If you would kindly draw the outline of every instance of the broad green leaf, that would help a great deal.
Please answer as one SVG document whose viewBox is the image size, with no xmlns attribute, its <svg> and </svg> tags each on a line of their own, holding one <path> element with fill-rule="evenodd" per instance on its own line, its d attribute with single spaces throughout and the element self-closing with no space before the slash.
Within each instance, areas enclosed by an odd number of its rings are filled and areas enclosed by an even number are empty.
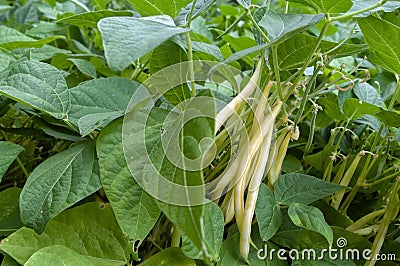
<svg viewBox="0 0 400 266">
<path fill-rule="evenodd" d="M 204 223 L 204 241 L 207 248 L 207 252 L 210 256 L 211 259 L 215 262 L 219 260 L 219 253 L 222 243 L 224 231 L 224 217 L 218 205 L 212 202 L 204 205 L 203 215 Z M 203 259 L 201 255 L 201 251 L 193 244 L 187 236 L 183 232 L 182 237 L 182 249 L 185 255 L 190 258 L 197 259 Z"/>
<path fill-rule="evenodd" d="M 399 8 L 400 8 L 400 2 L 398 1 L 387 1 L 387 2 L 380 6 L 371 10 L 354 16 L 355 17 L 366 17 L 370 15 L 375 12 L 382 11 L 387 12 L 391 12 Z M 356 12 L 365 9 L 378 3 L 381 0 L 353 0 L 353 4 L 352 8 L 347 12 L 349 13 Z"/>
<path fill-rule="evenodd" d="M 102 35 L 105 56 L 111 69 L 115 71 L 122 71 L 127 67 L 135 60 L 141 57 L 155 48 L 173 36 L 179 34 L 189 31 L 189 29 L 179 28 L 174 26 L 143 18 L 117 17 L 103 18 L 99 21 L 98 26 Z M 134 1 L 137 3 L 145 3 L 148 1 Z"/>
<path fill-rule="evenodd" d="M 249 8 L 251 4 L 251 0 L 237 0 L 238 5 L 239 4 L 246 9 L 247 9 Z"/>
<path fill-rule="evenodd" d="M 373 115 L 381 110 L 378 106 L 368 103 L 358 99 L 350 98 L 344 102 L 343 109 L 344 114 L 347 118 L 351 119 L 355 119 L 368 114 Z"/>
<path fill-rule="evenodd" d="M 383 102 L 381 97 L 379 94 L 376 89 L 369 84 L 365 82 L 359 82 L 357 83 L 356 83 L 353 89 L 354 94 L 356 95 L 358 99 L 362 100 L 364 102 L 372 104 L 377 106 L 382 107 Z"/>
<path fill-rule="evenodd" d="M 253 66 L 254 64 L 254 58 L 258 55 L 256 52 L 264 48 L 269 46 L 269 44 L 265 44 L 257 46 L 256 45 L 255 47 L 256 43 L 252 38 L 246 36 L 236 37 L 229 35 L 223 35 L 223 40 L 227 42 L 233 50 L 237 52 L 223 62 L 225 63 L 229 63 L 241 59 L 246 62 L 249 66 Z"/>
<path fill-rule="evenodd" d="M 16 187 L 12 187 L 0 192 L 0 235 L 8 235 L 19 229 L 23 225 L 20 219 L 19 203 L 18 201 L 21 189 Z"/>
<path fill-rule="evenodd" d="M 323 14 L 316 15 L 300 14 L 287 14 L 277 13 L 270 10 L 264 14 L 258 24 L 266 30 L 269 38 L 272 43 L 278 44 L 295 35 L 306 30 L 320 21 L 324 18 Z"/>
<path fill-rule="evenodd" d="M 10 142 L 0 141 L 0 151 L 1 149 L 0 158 L 0 183 L 1 181 L 3 176 L 6 172 L 9 167 L 12 163 L 17 157 L 24 149 L 24 148 L 16 144 Z"/>
<path fill-rule="evenodd" d="M 128 262 L 130 250 L 127 241 L 118 226 L 116 222 L 110 205 L 97 202 L 93 202 L 65 211 L 51 221 L 49 223 L 45 231 L 40 235 L 36 233 L 31 229 L 24 227 L 20 229 L 1 242 L 0 249 L 21 264 L 25 264 L 34 253 L 48 246 L 61 245 L 66 247 L 83 256 L 95 265 L 114 266 L 123 266 Z"/>
<path fill-rule="evenodd" d="M 111 123 L 104 128 L 98 137 L 96 148 L 99 160 L 100 172 L 100 178 L 105 192 L 114 212 L 117 221 L 123 233 L 134 241 L 140 240 L 137 246 L 144 240 L 157 221 L 160 214 L 160 211 L 154 199 L 141 188 L 135 181 L 130 172 L 125 160 L 122 143 L 122 125 L 123 119 L 121 118 Z"/>
<path fill-rule="evenodd" d="M 158 171 L 173 174 L 167 177 L 174 183 L 188 186 L 197 185 L 201 185 L 203 177 L 201 171 L 186 171 L 175 166 L 165 157 L 161 139 L 161 127 L 164 131 L 182 130 L 178 114 L 176 117 L 175 123 L 171 123 L 168 128 L 163 125 L 164 120 L 169 113 L 169 111 L 155 107 L 150 113 L 146 127 L 146 146 L 151 153 L 149 155 Z M 203 241 L 204 233 L 202 212 L 203 214 L 203 206 L 180 206 L 158 201 L 158 205 L 164 213 L 180 230 L 184 232 L 197 248 L 203 250 Z M 192 157 L 192 153 L 198 151 L 198 145 L 189 134 L 183 141 L 183 149 L 186 156 Z M 201 195 L 178 195 L 186 200 L 187 204 L 190 205 L 192 201 L 192 197 L 197 197 Z M 174 190 L 166 191 L 171 199 L 177 196 Z M 203 133 L 203 128 L 197 128 L 199 134 Z M 140 115 L 136 116 L 140 119 Z M 139 121 L 147 121 L 143 119 Z"/>
<path fill-rule="evenodd" d="M 339 185 L 333 183 L 327 182 L 312 176 L 302 174 L 292 173 L 281 175 L 274 185 L 274 191 L 276 199 L 279 204 L 284 204 L 288 205 L 293 202 L 307 204 L 323 198 L 330 195 L 335 192 L 344 188 Z"/>
<path fill-rule="evenodd" d="M 7 69 L 11 61 L 9 55 L 5 54 L 4 52 L 0 51 L 0 72 L 2 72 Z"/>
<path fill-rule="evenodd" d="M 94 153 L 94 143 L 90 142 L 88 143 L 84 142 L 57 154 L 51 157 L 35 168 L 29 177 L 20 195 L 20 205 L 21 219 L 24 224 L 34 229 L 40 233 L 44 231 L 47 223 L 57 215 L 80 200 L 90 195 L 101 188 L 99 177 L 95 172 L 95 167 L 96 163 Z"/>
<path fill-rule="evenodd" d="M 193 3 L 193 1 L 190 3 L 180 11 L 174 19 L 176 25 L 179 26 L 183 26 L 187 24 L 190 13 L 192 9 Z M 192 19 L 193 19 L 205 12 L 216 0 L 197 0 L 192 12 Z"/>
<path fill-rule="evenodd" d="M 323 108 L 323 112 L 327 114 L 329 116 L 338 121 L 341 121 L 345 119 L 344 115 L 338 110 L 340 110 L 339 106 L 338 101 L 337 99 L 329 98 L 322 98 L 318 99 L 318 104 L 320 104 Z"/>
<path fill-rule="evenodd" d="M 318 208 L 324 215 L 326 222 L 331 226 L 339 226 L 343 228 L 346 228 L 352 224 L 353 222 L 347 215 L 343 214 L 334 208 L 330 205 L 324 200 L 319 200 L 317 201 L 310 204 L 310 205 Z"/>
<path fill-rule="evenodd" d="M 206 43 L 204 42 L 200 42 L 192 41 L 192 48 L 193 52 L 201 52 L 212 56 L 218 60 L 220 61 L 224 60 L 221 51 L 219 47 L 215 45 Z M 177 35 L 171 40 L 186 50 L 188 49 L 186 41 L 181 38 L 180 39 Z"/>
<path fill-rule="evenodd" d="M 37 48 L 41 47 L 46 44 L 54 41 L 61 38 L 66 38 L 63 36 L 56 36 L 56 35 L 38 40 L 32 38 L 27 36 L 15 29 L 4 26 L 0 26 L 0 47 L 9 50 L 20 48 Z"/>
<path fill-rule="evenodd" d="M 69 111 L 70 103 L 69 93 L 66 82 L 61 72 L 57 69 L 45 63 L 34 61 L 25 61 L 13 65 L 5 79 L 1 82 L 0 93 L 10 98 L 27 105 L 47 113 L 52 116 L 58 119 L 62 119 L 66 117 Z"/>
<path fill-rule="evenodd" d="M 234 62 L 247 56 L 251 54 L 259 51 L 265 48 L 269 47 L 269 44 L 262 44 L 264 45 L 259 45 L 248 48 L 245 49 L 235 53 L 227 58 L 227 59 L 222 62 L 227 64 L 233 62 Z"/>
<path fill-rule="evenodd" d="M 318 11 L 322 12 L 323 13 L 331 13 L 329 14 L 336 13 L 343 13 L 347 11 L 351 8 L 353 4 L 352 0 L 288 0 L 291 2 L 295 2 L 303 4 L 311 7 Z"/>
<path fill-rule="evenodd" d="M 85 26 L 93 28 L 97 28 L 97 23 L 102 19 L 107 17 L 126 16 L 126 17 L 134 15 L 133 14 L 133 13 L 129 11 L 122 11 L 104 10 L 100 10 L 98 11 L 94 11 L 77 14 L 70 16 L 57 20 L 57 23 L 69 24 L 70 25 L 79 26 L 77 27 Z"/>
<path fill-rule="evenodd" d="M 80 84 L 76 87 L 70 89 L 71 107 L 68 118 L 70 121 L 78 126 L 82 135 L 86 135 L 99 128 L 104 126 L 116 118 L 123 115 L 131 98 L 135 91 L 140 85 L 139 83 L 128 79 L 117 77 L 110 78 L 101 78 L 88 81 Z"/>
<path fill-rule="evenodd" d="M 192 1 L 190 0 L 172 0 L 168 1 L 160 0 L 144 0 L 140 1 L 132 0 L 127 0 L 135 9 L 137 11 L 143 16 L 162 15 L 168 15 L 174 17 L 184 8 Z"/>
<path fill-rule="evenodd" d="M 308 206 L 300 203 L 293 202 L 289 205 L 288 214 L 295 225 L 310 230 L 317 232 L 324 236 L 327 240 L 331 247 L 333 243 L 333 232 L 329 225 L 327 224 L 321 211 L 317 208 L 312 206 Z"/>
<path fill-rule="evenodd" d="M 129 166 L 136 179 L 141 181 L 151 191 L 150 193 L 163 201 L 158 201 L 158 205 L 164 213 L 180 230 L 186 234 L 197 248 L 204 251 L 203 240 L 204 234 L 202 216 L 203 208 L 200 204 L 204 202 L 204 192 L 202 188 L 197 190 L 197 186 L 201 186 L 203 181 L 202 171 L 197 170 L 203 168 L 198 159 L 201 154 L 199 142 L 204 138 L 213 138 L 213 128 L 206 117 L 213 117 L 212 114 L 196 117 L 184 123 L 183 119 L 192 112 L 204 112 L 213 113 L 212 104 L 207 104 L 204 99 L 196 97 L 185 103 L 186 109 L 182 112 L 175 110 L 170 111 L 160 108 L 138 108 L 126 114 L 124 124 L 125 142 L 124 146 L 125 155 L 129 159 Z M 188 164 L 194 159 L 195 164 Z M 193 190 L 189 189 L 196 186 Z"/>
<path fill-rule="evenodd" d="M 78 253 L 64 246 L 60 245 L 54 245 L 52 246 L 48 246 L 41 249 L 34 253 L 28 260 L 24 265 L 26 266 L 49 265 L 65 265 L 88 266 L 96 266 L 91 261 Z"/>
<path fill-rule="evenodd" d="M 171 41 L 167 41 L 158 47 L 153 50 L 149 64 L 150 75 L 156 73 L 166 67 L 185 61 L 187 61 L 187 57 L 185 51 L 177 44 Z M 175 105 L 191 97 L 191 92 L 185 80 L 182 80 L 178 83 L 182 83 L 179 86 L 172 88 L 165 93 L 164 96 L 169 102 Z"/>
<path fill-rule="evenodd" d="M 317 38 L 316 37 L 304 34 L 298 34 L 280 44 L 278 48 L 278 57 L 281 70 L 282 69 L 293 69 L 301 67 L 305 61 L 308 56 L 309 51 L 314 47 L 317 42 Z M 322 40 L 320 47 L 322 52 L 337 58 L 350 55 L 355 54 L 366 49 L 368 47 L 365 45 L 343 44 L 337 49 L 329 53 L 328 52 L 339 44 L 332 42 Z"/>
<path fill-rule="evenodd" d="M 142 263 L 138 265 L 145 266 L 165 265 L 169 265 L 190 266 L 195 266 L 196 264 L 194 260 L 188 258 L 183 254 L 181 248 L 172 247 L 163 250 L 147 259 Z"/>
<path fill-rule="evenodd" d="M 366 18 L 361 18 L 357 20 L 362 32 L 369 47 L 371 55 L 371 61 L 395 73 L 400 74 L 400 46 L 398 45 L 400 41 L 400 27 L 395 25 L 391 23 L 380 19 L 373 16 L 370 16 Z"/>
<path fill-rule="evenodd" d="M 75 66 L 79 69 L 79 71 L 88 76 L 94 78 L 98 77 L 97 76 L 96 70 L 94 66 L 88 61 L 84 59 L 72 58 L 71 58 L 67 60 L 73 62 Z"/>
<path fill-rule="evenodd" d="M 400 113 L 397 111 L 389 111 L 385 110 L 375 114 L 376 118 L 377 117 L 388 126 L 391 127 L 400 127 Z"/>
<path fill-rule="evenodd" d="M 256 205 L 255 211 L 260 232 L 261 238 L 262 236 L 263 241 L 267 241 L 275 235 L 279 228 L 282 222 L 282 214 L 279 206 L 272 192 L 271 192 L 266 184 L 262 183 L 260 187 Z"/>
<path fill-rule="evenodd" d="M 37 24 L 36 24 L 30 29 L 25 32 L 26 35 L 37 38 L 44 38 L 54 36 L 58 32 L 65 30 L 65 26 L 57 24 L 54 22 L 41 21 Z"/>
</svg>

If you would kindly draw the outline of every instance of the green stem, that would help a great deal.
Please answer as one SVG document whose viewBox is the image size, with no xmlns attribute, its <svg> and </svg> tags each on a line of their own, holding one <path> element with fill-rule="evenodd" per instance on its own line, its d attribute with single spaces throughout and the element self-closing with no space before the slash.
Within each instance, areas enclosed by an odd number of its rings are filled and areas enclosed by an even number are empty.
<svg viewBox="0 0 400 266">
<path fill-rule="evenodd" d="M 193 14 L 195 6 L 197 2 L 197 0 L 194 0 L 192 4 L 188 19 L 187 24 L 186 22 L 186 27 L 189 28 L 190 28 L 190 26 L 192 19 Z"/>
<path fill-rule="evenodd" d="M 319 72 L 322 68 L 323 67 L 317 67 L 314 71 L 313 76 L 310 78 L 303 96 L 299 112 L 297 114 L 294 123 L 295 121 L 295 126 L 298 124 L 303 113 L 305 108 L 309 93 L 311 92 L 311 88 L 313 87 L 314 83 Z"/>
<path fill-rule="evenodd" d="M 364 186 L 367 187 L 372 187 L 386 181 L 394 178 L 400 176 L 400 173 L 396 172 L 392 174 L 384 177 L 374 182 L 365 184 Z"/>
<path fill-rule="evenodd" d="M 331 19 L 332 21 L 336 21 L 338 20 L 351 18 L 356 15 L 361 14 L 365 12 L 369 11 L 381 6 L 387 2 L 387 0 L 382 0 L 377 3 L 373 5 L 363 9 L 349 13 L 344 14 L 336 17 L 332 17 Z"/>
<path fill-rule="evenodd" d="M 298 74 L 289 90 L 289 92 L 284 100 L 285 103 L 296 87 L 298 82 L 299 82 L 305 71 L 308 66 L 312 60 L 321 43 L 323 39 L 323 37 L 332 21 L 330 17 L 328 16 L 324 25 L 320 33 L 316 43 L 312 51 L 310 52 L 306 61 L 303 65 L 301 69 L 299 70 Z"/>
<path fill-rule="evenodd" d="M 256 21 L 255 20 L 250 10 L 247 10 L 247 13 L 246 13 L 252 22 L 254 27 L 256 28 L 258 32 L 262 35 L 265 40 L 265 41 L 269 43 L 270 41 L 266 34 L 264 32 L 260 27 Z"/>
<path fill-rule="evenodd" d="M 379 253 L 383 244 L 390 224 L 395 217 L 397 217 L 399 210 L 399 199 L 398 192 L 400 189 L 400 179 L 397 179 L 393 185 L 389 193 L 388 198 L 387 208 L 383 218 L 379 226 L 377 235 L 376 236 L 371 248 L 372 252 L 371 259 L 366 262 L 364 266 L 373 266 L 376 262 L 375 258 Z"/>
<path fill-rule="evenodd" d="M 185 35 L 187 43 L 188 49 L 189 70 L 190 81 L 191 85 L 191 89 L 192 97 L 195 97 L 196 95 L 195 83 L 194 78 L 194 71 L 193 56 L 192 43 L 190 35 L 190 32 L 186 32 Z"/>
</svg>

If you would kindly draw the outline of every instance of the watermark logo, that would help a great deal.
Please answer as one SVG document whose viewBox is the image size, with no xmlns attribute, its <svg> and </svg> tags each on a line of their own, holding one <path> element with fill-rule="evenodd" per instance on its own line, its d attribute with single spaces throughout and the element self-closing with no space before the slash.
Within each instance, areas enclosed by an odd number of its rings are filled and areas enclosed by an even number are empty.
<svg viewBox="0 0 400 266">
<path fill-rule="evenodd" d="M 337 239 L 336 244 L 337 248 L 332 247 L 321 249 L 301 249 L 303 250 L 292 249 L 288 250 L 284 249 L 279 249 L 269 248 L 267 244 L 265 244 L 264 248 L 258 250 L 257 255 L 258 259 L 263 260 L 271 260 L 275 259 L 284 260 L 312 260 L 316 261 L 321 260 L 346 260 L 357 261 L 361 260 L 392 261 L 396 261 L 396 254 L 391 253 L 383 254 L 377 254 L 374 256 L 371 249 L 365 249 L 361 250 L 357 249 L 347 248 L 348 242 L 346 238 L 342 237 Z"/>
</svg>

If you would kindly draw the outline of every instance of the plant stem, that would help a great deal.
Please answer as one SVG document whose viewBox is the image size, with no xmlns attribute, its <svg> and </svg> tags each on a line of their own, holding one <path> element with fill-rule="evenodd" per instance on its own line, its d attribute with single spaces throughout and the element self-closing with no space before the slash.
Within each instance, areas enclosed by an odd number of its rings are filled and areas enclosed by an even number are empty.
<svg viewBox="0 0 400 266">
<path fill-rule="evenodd" d="M 365 12 L 369 11 L 381 6 L 387 2 L 387 0 L 381 0 L 379 2 L 364 9 L 363 9 L 349 13 L 344 14 L 336 17 L 332 17 L 331 19 L 332 21 L 336 21 L 338 20 L 351 18 L 356 15 L 361 14 Z"/>
<path fill-rule="evenodd" d="M 276 87 L 279 95 L 279 99 L 282 101 L 284 98 L 282 90 L 280 75 L 277 50 L 279 46 L 275 45 L 271 47 L 273 60 L 273 64 L 276 82 Z M 283 113 L 283 117 L 287 118 L 287 114 L 286 109 L 284 104 L 282 109 Z"/>
<path fill-rule="evenodd" d="M 252 21 L 253 25 L 257 30 L 263 37 L 265 40 L 265 41 L 269 43 L 270 41 L 266 34 L 264 32 L 260 27 L 256 21 L 255 20 L 250 10 L 247 10 L 247 14 L 251 21 Z"/>
<path fill-rule="evenodd" d="M 387 231 L 390 224 L 394 218 L 396 218 L 399 211 L 399 199 L 398 192 L 400 189 L 400 179 L 397 179 L 393 185 L 389 193 L 388 197 L 388 201 L 386 211 L 378 229 L 378 232 L 373 243 L 372 248 L 371 246 L 372 253 L 370 257 L 371 259 L 366 262 L 364 266 L 372 266 L 376 263 L 375 259 L 379 252 L 384 242 Z"/>
<path fill-rule="evenodd" d="M 289 88 L 289 92 L 284 100 L 285 103 L 296 87 L 298 83 L 305 71 L 307 67 L 310 63 L 312 60 L 314 55 L 318 49 L 320 44 L 321 44 L 323 37 L 332 21 L 330 17 L 328 16 L 324 25 L 320 33 L 316 43 L 313 49 L 310 53 L 306 61 L 303 65 L 301 69 L 299 71 L 290 89 Z"/>
<path fill-rule="evenodd" d="M 196 95 L 195 83 L 194 78 L 194 72 L 193 55 L 192 44 L 190 34 L 190 32 L 186 32 L 185 35 L 187 43 L 188 49 L 188 53 L 189 69 L 189 73 L 191 85 L 191 91 L 192 97 L 195 97 Z"/>
</svg>

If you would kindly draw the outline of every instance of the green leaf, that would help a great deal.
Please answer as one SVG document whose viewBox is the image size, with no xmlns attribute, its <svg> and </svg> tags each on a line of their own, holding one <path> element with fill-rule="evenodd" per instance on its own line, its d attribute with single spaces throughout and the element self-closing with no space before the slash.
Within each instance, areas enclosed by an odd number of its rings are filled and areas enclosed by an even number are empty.
<svg viewBox="0 0 400 266">
<path fill-rule="evenodd" d="M 277 13 L 270 10 L 264 14 L 258 24 L 266 30 L 269 38 L 272 43 L 278 44 L 295 35 L 306 30 L 320 21 L 324 18 L 323 14 L 316 15 L 300 14 L 287 14 Z"/>
<path fill-rule="evenodd" d="M 9 56 L 1 51 L 0 52 L 0 72 L 1 72 L 5 71 L 8 67 L 11 61 Z"/>
<path fill-rule="evenodd" d="M 400 2 L 396 1 L 388 1 L 382 5 L 378 7 L 363 13 L 353 16 L 356 17 L 366 17 L 372 14 L 373 13 L 380 11 L 389 12 L 395 11 L 396 9 L 400 8 Z M 349 13 L 356 12 L 367 8 L 380 2 L 380 0 L 353 0 L 353 4 L 352 8 L 347 12 Z"/>
<path fill-rule="evenodd" d="M 77 14 L 70 16 L 57 20 L 57 23 L 69 24 L 70 25 L 79 26 L 77 27 L 85 26 L 93 28 L 96 28 L 99 21 L 104 18 L 109 17 L 125 16 L 128 17 L 133 15 L 133 13 L 129 11 L 122 11 L 104 10 L 100 10 L 98 11 L 94 11 Z"/>
<path fill-rule="evenodd" d="M 39 235 L 31 229 L 24 227 L 20 229 L 1 242 L 0 249 L 21 264 L 25 264 L 34 253 L 45 247 L 57 245 L 62 245 L 72 250 L 90 260 L 94 265 L 115 266 L 124 266 L 128 261 L 130 250 L 128 246 L 128 242 L 123 235 L 116 222 L 110 205 L 97 202 L 92 202 L 75 208 L 69 209 L 50 221 L 45 231 Z"/>
<path fill-rule="evenodd" d="M 167 127 L 164 124 L 164 120 L 169 113 L 169 111 L 155 107 L 150 113 L 146 127 L 146 146 L 150 152 L 149 156 L 153 162 L 153 167 L 156 167 L 158 171 L 173 174 L 167 177 L 174 183 L 189 186 L 198 185 L 202 184 L 203 177 L 201 171 L 186 171 L 177 167 L 170 162 L 166 160 L 161 140 L 161 128 L 164 128 L 164 131 L 183 130 L 179 124 L 179 116 L 175 116 L 176 120 Z M 178 195 L 183 198 L 189 206 L 180 206 L 158 201 L 158 205 L 163 212 L 180 230 L 184 232 L 197 248 L 203 250 L 203 220 L 202 216 L 203 210 L 203 206 L 190 206 L 192 201 L 201 195 Z M 198 148 L 197 142 L 193 140 L 189 134 L 183 141 L 183 150 L 190 159 L 193 154 Z M 165 191 L 168 197 L 173 198 L 177 196 L 174 190 Z M 197 127 L 198 132 L 201 134 L 203 130 Z M 140 119 L 139 113 L 136 117 Z M 142 119 L 138 121 L 147 121 Z"/>
<path fill-rule="evenodd" d="M 171 111 L 160 108 L 137 108 L 126 114 L 124 124 L 125 140 L 124 147 L 125 155 L 129 160 L 129 167 L 135 178 L 145 185 L 147 190 L 152 190 L 149 193 L 162 200 L 158 201 L 158 205 L 167 217 L 171 221 L 183 232 L 187 235 L 196 247 L 204 252 L 203 239 L 204 234 L 202 216 L 203 208 L 200 204 L 204 202 L 204 188 L 197 189 L 197 186 L 201 186 L 203 181 L 203 174 L 197 169 L 202 169 L 201 160 L 196 159 L 201 155 L 199 142 L 204 138 L 213 138 L 213 128 L 206 117 L 214 117 L 212 105 L 196 97 L 186 103 L 184 112 Z M 194 118 L 184 124 L 184 118 L 194 112 L 199 113 L 204 112 L 204 116 Z M 168 142 L 168 150 L 164 149 Z M 189 189 L 196 186 L 193 190 Z M 195 161 L 190 163 L 191 159 Z"/>
<path fill-rule="evenodd" d="M 65 39 L 65 36 L 53 36 L 37 40 L 27 36 L 15 29 L 4 26 L 0 26 L 0 47 L 9 50 L 20 48 L 37 48 L 41 47 L 46 44 L 54 41 L 58 39 Z"/>
<path fill-rule="evenodd" d="M 183 254 L 181 248 L 172 247 L 171 248 L 167 248 L 145 260 L 143 263 L 142 263 L 138 265 L 145 266 L 165 265 L 169 265 L 190 266 L 195 266 L 196 264 L 194 260 L 188 258 Z"/>
<path fill-rule="evenodd" d="M 224 231 L 224 217 L 218 205 L 212 202 L 204 205 L 203 215 L 204 225 L 204 241 L 207 248 L 207 252 L 213 261 L 219 261 L 219 253 L 222 243 Z M 196 247 L 184 233 L 182 233 L 182 249 L 185 255 L 190 258 L 197 259 L 204 259 L 201 255 L 201 251 Z"/>
<path fill-rule="evenodd" d="M 10 142 L 0 141 L 0 150 L 2 151 L 0 155 L 0 183 L 1 181 L 3 176 L 6 172 L 9 167 L 12 163 L 17 157 L 24 149 L 24 148 L 16 144 Z"/>
<path fill-rule="evenodd" d="M 19 203 L 18 199 L 21 191 L 21 189 L 16 187 L 12 187 L 0 192 L 0 235 L 7 235 L 12 233 L 22 227 L 23 225 L 20 219 Z"/>
<path fill-rule="evenodd" d="M 306 204 L 306 205 L 319 199 L 321 199 L 334 193 L 344 188 L 339 185 L 333 183 L 327 182 L 312 176 L 302 174 L 294 173 L 290 173 L 280 176 L 274 185 L 274 190 L 276 199 L 279 204 L 284 204 L 288 205 L 293 202 L 299 203 Z"/>
<path fill-rule="evenodd" d="M 259 51 L 265 48 L 269 47 L 269 44 L 261 44 L 263 45 L 252 46 L 254 47 L 247 48 L 238 52 L 237 52 L 230 56 L 225 60 L 222 62 L 227 64 L 233 62 L 234 62 L 247 56 L 251 54 Z"/>
<path fill-rule="evenodd" d="M 139 83 L 128 79 L 116 77 L 112 77 L 110 78 L 101 78 L 88 81 L 80 84 L 76 87 L 70 89 L 71 107 L 68 118 L 70 121 L 78 126 L 82 135 L 90 134 L 92 131 L 104 126 L 113 120 L 123 115 L 133 94 L 140 85 Z"/>
<path fill-rule="evenodd" d="M 282 214 L 279 206 L 272 192 L 271 192 L 266 184 L 262 183 L 260 187 L 256 205 L 255 211 L 260 232 L 261 238 L 262 236 L 263 241 L 267 241 L 275 235 L 279 228 L 282 222 Z"/>
<path fill-rule="evenodd" d="M 61 265 L 92 266 L 96 266 L 91 261 L 78 253 L 64 246 L 60 245 L 54 245 L 52 246 L 48 246 L 41 249 L 34 253 L 28 260 L 24 265 L 26 266 L 49 265 Z"/>
<path fill-rule="evenodd" d="M 251 4 L 251 0 L 237 0 L 237 3 L 246 9 L 247 9 L 249 8 Z"/>
<path fill-rule="evenodd" d="M 156 73 L 169 66 L 180 63 L 180 62 L 187 61 L 187 57 L 185 51 L 177 44 L 171 41 L 167 41 L 158 47 L 153 50 L 149 63 L 150 74 Z M 181 85 L 172 88 L 165 93 L 164 92 L 164 96 L 168 101 L 174 105 L 178 104 L 191 97 L 191 92 L 185 80 L 180 80 Z"/>
<path fill-rule="evenodd" d="M 47 113 L 52 116 L 58 119 L 65 118 L 68 114 L 70 102 L 69 93 L 66 82 L 61 72 L 57 69 L 45 63 L 34 61 L 26 61 L 15 64 L 10 70 L 7 76 L 0 85 L 0 93 L 10 98 L 27 105 Z"/>
<path fill-rule="evenodd" d="M 371 61 L 395 73 L 400 74 L 400 46 L 398 45 L 400 41 L 400 27 L 395 25 L 391 23 L 380 19 L 373 16 L 370 16 L 366 18 L 361 18 L 357 20 L 360 28 L 370 49 L 371 57 Z"/>
<path fill-rule="evenodd" d="M 378 106 L 356 99 L 352 98 L 348 98 L 344 103 L 343 108 L 344 115 L 348 118 L 351 119 L 355 119 L 368 114 L 370 115 L 374 115 L 376 113 L 380 112 L 380 108 Z"/>
<path fill-rule="evenodd" d="M 135 60 L 141 57 L 155 48 L 173 36 L 179 34 L 189 31 L 191 29 L 180 28 L 167 24 L 162 23 L 145 18 L 115 17 L 100 19 L 98 26 L 102 35 L 105 54 L 105 56 L 110 67 L 114 71 L 122 71 L 127 67 Z M 145 3 L 148 1 L 134 1 L 137 3 Z M 168 5 L 164 2 L 163 0 L 163 5 Z"/>
<path fill-rule="evenodd" d="M 324 236 L 328 241 L 330 247 L 333 243 L 333 232 L 330 226 L 326 222 L 322 213 L 318 208 L 312 206 L 308 206 L 300 203 L 293 202 L 289 205 L 288 214 L 295 225 L 310 230 L 317 232 Z"/>
<path fill-rule="evenodd" d="M 376 118 L 377 117 L 388 126 L 391 127 L 400 127 L 400 113 L 396 111 L 389 111 L 385 110 L 375 114 Z"/>
<path fill-rule="evenodd" d="M 84 59 L 72 58 L 71 58 L 67 60 L 73 62 L 75 66 L 79 69 L 79 71 L 88 76 L 94 78 L 98 77 L 97 76 L 96 70 L 94 66 L 88 61 Z"/>
<path fill-rule="evenodd" d="M 317 41 L 316 37 L 304 34 L 298 34 L 280 44 L 278 48 L 278 57 L 281 70 L 282 69 L 293 69 L 301 67 L 304 63 L 307 57 L 309 52 L 315 45 Z M 335 48 L 338 44 L 333 42 L 326 41 L 322 41 L 320 46 L 321 52 L 326 53 L 337 58 L 350 55 L 355 54 L 366 49 L 367 47 L 366 45 L 344 44 L 337 49 L 329 53 L 328 53 L 331 49 Z"/>
<path fill-rule="evenodd" d="M 187 24 L 190 13 L 192 9 L 193 3 L 193 1 L 190 3 L 180 11 L 174 19 L 176 25 L 179 26 L 183 26 Z M 192 16 L 191 18 L 193 19 L 205 12 L 215 1 L 216 0 L 197 0 L 192 12 Z"/>
<path fill-rule="evenodd" d="M 99 160 L 101 182 L 108 199 L 112 206 L 117 221 L 123 233 L 131 239 L 135 241 L 139 240 L 138 247 L 146 237 L 157 221 L 160 214 L 160 211 L 154 199 L 141 188 L 135 181 L 130 172 L 125 160 L 122 143 L 122 129 L 123 119 L 121 118 L 106 126 L 101 132 L 97 139 L 97 143 L 96 148 Z"/>
<path fill-rule="evenodd" d="M 353 4 L 352 0 L 288 0 L 291 2 L 295 2 L 303 4 L 309 6 L 313 8 L 317 11 L 321 11 L 321 12 L 326 14 L 328 13 L 332 14 L 333 13 L 343 13 L 347 11 L 351 8 Z"/>
<path fill-rule="evenodd" d="M 377 106 L 382 107 L 383 102 L 381 97 L 379 94 L 376 89 L 369 84 L 365 82 L 359 82 L 357 83 L 356 83 L 353 89 L 354 94 L 356 95 L 358 99 L 362 100 L 364 102 L 372 104 Z"/>
<path fill-rule="evenodd" d="M 184 8 L 192 1 L 190 0 L 172 0 L 168 1 L 160 0 L 144 0 L 140 1 L 132 0 L 127 0 L 142 16 L 163 15 L 168 15 L 174 17 Z"/>
<path fill-rule="evenodd" d="M 320 104 L 323 108 L 323 112 L 337 121 L 341 121 L 345 119 L 344 115 L 340 112 L 339 104 L 337 99 L 329 98 L 322 98 L 318 99 L 318 104 Z"/>
<path fill-rule="evenodd" d="M 84 142 L 57 154 L 51 157 L 35 168 L 29 177 L 20 195 L 20 203 L 21 219 L 24 224 L 34 229 L 40 233 L 44 231 L 48 221 L 75 203 L 98 190 L 101 186 L 99 178 L 94 169 L 96 163 L 94 155 L 94 143 L 90 142 Z"/>
</svg>

